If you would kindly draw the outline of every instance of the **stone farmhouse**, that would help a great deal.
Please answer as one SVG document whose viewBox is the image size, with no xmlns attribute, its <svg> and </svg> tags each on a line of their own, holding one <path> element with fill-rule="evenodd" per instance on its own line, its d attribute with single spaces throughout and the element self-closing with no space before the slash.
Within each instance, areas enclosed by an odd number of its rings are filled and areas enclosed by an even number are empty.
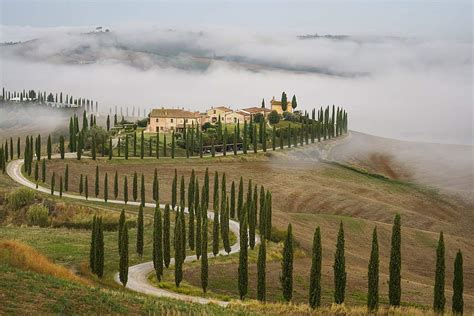
<svg viewBox="0 0 474 316">
<path fill-rule="evenodd" d="M 212 107 L 203 113 L 189 111 L 182 109 L 168 109 L 164 108 L 158 109 L 154 109 L 150 112 L 149 119 L 149 124 L 147 128 L 147 132 L 163 132 L 182 131 L 184 126 L 189 127 L 199 125 L 201 126 L 206 123 L 216 124 L 220 120 L 222 124 L 235 124 L 239 122 L 250 121 L 256 114 L 261 114 L 266 118 L 273 110 L 280 114 L 284 112 L 282 109 L 280 101 L 276 101 L 274 97 L 271 101 L 271 109 L 259 107 L 250 107 L 237 110 L 233 110 L 226 106 L 222 106 Z M 288 102 L 287 112 L 292 112 L 291 102 Z"/>
</svg>

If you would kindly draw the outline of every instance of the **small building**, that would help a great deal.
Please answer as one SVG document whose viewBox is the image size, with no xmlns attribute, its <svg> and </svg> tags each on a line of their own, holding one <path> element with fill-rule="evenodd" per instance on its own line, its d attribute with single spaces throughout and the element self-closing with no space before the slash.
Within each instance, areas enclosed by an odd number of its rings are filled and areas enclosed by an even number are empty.
<svg viewBox="0 0 474 316">
<path fill-rule="evenodd" d="M 201 124 L 201 116 L 199 112 L 195 112 L 187 111 L 183 109 L 168 109 L 163 108 L 159 109 L 153 109 L 150 114 L 150 121 L 147 130 L 149 132 L 162 132 L 166 133 L 174 131 L 182 131 L 185 126 L 188 127 L 199 125 Z"/>
<path fill-rule="evenodd" d="M 250 120 L 250 116 L 246 113 L 242 111 L 233 111 L 229 113 L 226 113 L 225 118 L 225 123 L 228 124 L 236 124 L 239 122 L 244 122 L 245 120 L 249 120 Z M 246 116 L 248 116 L 248 118 L 246 119 Z"/>
<path fill-rule="evenodd" d="M 291 101 L 288 101 L 287 103 L 287 107 L 286 111 L 283 111 L 281 101 L 276 101 L 274 95 L 272 99 L 270 102 L 272 111 L 275 110 L 279 115 L 283 114 L 283 112 L 288 112 L 292 113 L 293 111 L 293 109 L 291 105 Z"/>
<path fill-rule="evenodd" d="M 240 111 L 245 113 L 251 117 L 253 118 L 256 114 L 262 114 L 266 119 L 271 111 L 272 110 L 266 109 L 268 108 L 256 107 L 248 107 L 250 108 L 245 108 L 241 110 Z"/>
<path fill-rule="evenodd" d="M 207 115 L 210 123 L 214 124 L 218 121 L 220 116 L 220 119 L 223 124 L 225 121 L 225 116 L 233 112 L 229 107 L 223 106 L 220 106 L 216 107 L 211 107 L 211 109 L 207 110 Z"/>
</svg>

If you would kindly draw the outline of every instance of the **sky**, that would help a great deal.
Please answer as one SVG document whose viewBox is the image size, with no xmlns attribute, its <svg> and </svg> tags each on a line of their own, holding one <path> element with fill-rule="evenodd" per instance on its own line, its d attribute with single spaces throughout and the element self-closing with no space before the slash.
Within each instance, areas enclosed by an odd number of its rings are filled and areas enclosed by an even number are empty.
<svg viewBox="0 0 474 316">
<path fill-rule="evenodd" d="M 0 42 L 21 41 L 40 38 L 41 42 L 25 52 L 0 50 L 0 84 L 11 89 L 23 89 L 26 85 L 90 96 L 105 104 L 148 108 L 162 105 L 200 110 L 213 105 L 228 105 L 237 108 L 259 104 L 262 98 L 278 97 L 283 90 L 297 95 L 301 109 L 337 104 L 349 110 L 352 129 L 381 136 L 407 140 L 464 144 L 473 144 L 472 5 L 471 1 L 277 1 L 52 1 L 0 1 Z M 234 58 L 279 69 L 252 71 L 225 61 L 214 61 L 203 71 L 184 69 L 157 62 L 154 55 L 157 49 L 181 52 L 173 62 L 181 62 L 189 56 Z M 134 54 L 133 58 L 107 43 L 88 39 L 77 34 L 91 30 L 97 26 L 111 28 L 115 41 L 141 51 L 145 49 L 153 54 Z M 346 34 L 357 40 L 340 41 L 322 40 L 297 40 L 296 35 L 313 34 Z M 314 68 L 328 70 L 329 74 L 294 71 Z M 87 63 L 71 64 L 71 58 L 87 59 Z M 87 54 L 76 50 L 88 46 Z"/>
</svg>

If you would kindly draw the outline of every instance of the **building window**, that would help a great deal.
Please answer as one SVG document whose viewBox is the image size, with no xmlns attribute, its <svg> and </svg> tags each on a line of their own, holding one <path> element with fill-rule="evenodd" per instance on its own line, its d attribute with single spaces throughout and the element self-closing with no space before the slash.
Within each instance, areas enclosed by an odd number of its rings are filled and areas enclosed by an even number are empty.
<svg viewBox="0 0 474 316">
<path fill-rule="evenodd" d="M 216 114 L 216 110 L 213 110 L 213 114 Z"/>
<path fill-rule="evenodd" d="M 158 122 L 159 122 L 159 119 L 157 117 L 155 121 Z"/>
<path fill-rule="evenodd" d="M 159 130 L 158 126 L 157 128 L 156 126 L 156 132 L 160 131 Z"/>
<path fill-rule="evenodd" d="M 173 119 L 171 119 L 171 123 L 173 123 Z"/>
</svg>

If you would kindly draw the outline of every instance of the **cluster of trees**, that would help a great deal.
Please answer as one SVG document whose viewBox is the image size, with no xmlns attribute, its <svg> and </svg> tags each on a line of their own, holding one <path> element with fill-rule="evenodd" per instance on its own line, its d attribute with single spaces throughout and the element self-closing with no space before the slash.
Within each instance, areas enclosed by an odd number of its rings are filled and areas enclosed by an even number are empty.
<svg viewBox="0 0 474 316">
<path fill-rule="evenodd" d="M 90 99 L 82 98 L 76 98 L 71 95 L 60 93 L 55 93 L 43 91 L 27 90 L 23 89 L 22 91 L 7 91 L 3 86 L 2 91 L 2 96 L 1 100 L 4 101 L 27 102 L 44 104 L 49 103 L 55 103 L 62 106 L 67 107 L 83 107 L 87 111 L 98 112 L 98 102 Z"/>
</svg>

